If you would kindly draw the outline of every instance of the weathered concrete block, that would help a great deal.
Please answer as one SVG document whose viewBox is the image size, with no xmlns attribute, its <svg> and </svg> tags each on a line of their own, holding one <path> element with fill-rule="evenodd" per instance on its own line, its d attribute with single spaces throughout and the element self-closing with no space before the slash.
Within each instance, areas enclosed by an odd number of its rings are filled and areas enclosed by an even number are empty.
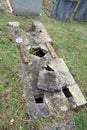
<svg viewBox="0 0 87 130">
<path fill-rule="evenodd" d="M 42 4 L 42 0 L 14 0 L 14 14 L 19 15 L 25 16 L 32 15 L 39 15 L 41 8 Z"/>
<path fill-rule="evenodd" d="M 76 84 L 74 85 L 68 86 L 68 88 L 72 95 L 77 106 L 81 106 L 87 103 L 78 85 Z"/>
</svg>

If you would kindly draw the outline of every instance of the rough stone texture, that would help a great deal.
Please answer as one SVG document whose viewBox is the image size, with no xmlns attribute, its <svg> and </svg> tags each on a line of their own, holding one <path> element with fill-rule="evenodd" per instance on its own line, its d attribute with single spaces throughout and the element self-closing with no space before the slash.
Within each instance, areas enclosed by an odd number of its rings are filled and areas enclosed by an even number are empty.
<svg viewBox="0 0 87 130">
<path fill-rule="evenodd" d="M 48 107 L 50 113 L 53 113 L 59 111 L 57 112 L 62 111 L 67 111 L 68 109 L 69 102 L 68 101 L 63 92 L 62 91 L 58 93 L 52 93 L 54 94 L 50 93 L 45 93 L 44 97 L 44 101 L 45 101 Z"/>
<path fill-rule="evenodd" d="M 14 0 L 14 14 L 19 15 L 25 16 L 32 15 L 39 15 L 41 8 L 42 4 L 42 0 L 32 0 L 34 1 L 30 0 Z"/>
<path fill-rule="evenodd" d="M 20 27 L 20 23 L 16 21 L 17 22 L 8 22 L 8 25 L 11 27 Z"/>
<path fill-rule="evenodd" d="M 68 88 L 72 95 L 77 106 L 79 106 L 83 105 L 87 103 L 78 85 L 76 83 L 75 85 L 69 86 L 68 87 Z"/>
<path fill-rule="evenodd" d="M 0 2 L 0 11 L 3 11 L 4 9 L 4 8 Z"/>
<path fill-rule="evenodd" d="M 57 125 L 53 126 L 51 126 L 45 129 L 46 130 L 76 130 L 75 124 L 74 120 L 71 119 L 69 120 L 64 124 Z"/>
<path fill-rule="evenodd" d="M 47 105 L 43 103 L 39 104 L 36 104 L 31 102 L 29 105 L 29 114 L 31 119 L 37 119 L 44 118 L 49 114 L 48 110 L 46 106 Z"/>
<path fill-rule="evenodd" d="M 58 71 L 58 72 L 46 70 L 43 70 L 39 72 L 38 84 L 38 88 L 44 90 L 44 91 L 53 92 L 60 92 L 60 91 L 62 88 L 64 86 L 68 83 L 70 84 L 71 82 L 69 83 L 69 81 L 65 81 L 67 80 L 65 79 L 69 80 L 67 78 L 67 76 L 66 76 L 62 73 Z"/>
</svg>

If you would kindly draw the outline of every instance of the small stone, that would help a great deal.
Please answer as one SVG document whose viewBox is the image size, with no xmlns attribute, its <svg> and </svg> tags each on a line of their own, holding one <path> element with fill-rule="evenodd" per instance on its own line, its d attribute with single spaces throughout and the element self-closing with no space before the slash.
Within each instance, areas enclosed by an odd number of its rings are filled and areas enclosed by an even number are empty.
<svg viewBox="0 0 87 130">
<path fill-rule="evenodd" d="M 23 41 L 23 39 L 22 38 L 18 38 L 15 40 L 17 44 L 21 44 Z"/>
<path fill-rule="evenodd" d="M 20 23 L 18 22 L 8 22 L 8 25 L 11 27 L 19 27 L 20 25 Z"/>
</svg>

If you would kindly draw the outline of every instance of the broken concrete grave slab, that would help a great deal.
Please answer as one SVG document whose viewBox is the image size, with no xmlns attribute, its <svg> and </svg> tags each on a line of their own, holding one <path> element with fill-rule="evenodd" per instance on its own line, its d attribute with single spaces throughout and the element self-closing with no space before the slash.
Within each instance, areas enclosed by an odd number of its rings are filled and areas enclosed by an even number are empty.
<svg viewBox="0 0 87 130">
<path fill-rule="evenodd" d="M 26 16 L 33 15 L 39 15 L 40 13 L 41 8 L 42 4 L 42 0 L 32 0 L 34 1 L 30 0 L 14 0 L 14 4 L 13 8 L 15 16 L 16 15 Z"/>
<path fill-rule="evenodd" d="M 86 104 L 86 101 L 75 81 L 69 70 L 67 66 L 62 58 L 54 57 L 54 56 L 53 52 L 51 55 L 50 51 L 49 46 L 47 46 L 48 41 L 52 42 L 52 40 L 49 36 L 46 30 L 42 24 L 38 22 L 34 22 L 32 27 L 31 31 L 25 32 L 18 27 L 15 30 L 15 27 L 10 27 L 13 32 L 14 33 L 16 38 L 21 37 L 23 38 L 23 42 L 19 46 L 22 58 L 22 62 L 24 63 L 24 66 L 21 71 L 22 71 L 21 76 L 22 74 L 22 79 L 24 82 L 25 86 L 24 88 L 26 97 L 28 104 L 29 111 L 31 119 L 43 118 L 52 113 L 52 114 L 57 112 L 66 111 L 71 108 L 76 108 L 74 107 Z M 20 33 L 15 33 L 15 31 L 17 31 Z M 32 111 L 32 107 L 34 108 Z M 79 98 L 80 96 L 81 98 L 81 99 Z"/>
</svg>

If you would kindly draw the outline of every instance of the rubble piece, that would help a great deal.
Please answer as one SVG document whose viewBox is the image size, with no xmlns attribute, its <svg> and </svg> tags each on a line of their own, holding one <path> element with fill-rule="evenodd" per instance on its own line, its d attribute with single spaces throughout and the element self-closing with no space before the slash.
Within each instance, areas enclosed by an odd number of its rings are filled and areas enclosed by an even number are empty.
<svg viewBox="0 0 87 130">
<path fill-rule="evenodd" d="M 49 51 L 50 51 L 50 53 L 53 59 L 54 58 L 58 58 L 57 54 L 56 54 L 54 49 L 50 43 L 46 43 Z"/>
<path fill-rule="evenodd" d="M 35 32 L 35 36 L 32 36 L 37 39 L 38 37 L 38 41 L 43 44 L 44 43 L 51 43 L 52 41 L 52 40 L 45 28 L 42 23 L 38 22 L 39 21 L 34 21 L 32 27 L 32 28 L 35 27 L 35 31 L 33 32 Z"/>
<path fill-rule="evenodd" d="M 44 96 L 44 100 L 48 107 L 48 108 L 50 115 L 52 112 L 52 114 L 58 111 L 58 112 L 61 111 L 67 111 L 69 108 L 69 104 L 68 100 L 65 96 L 63 92 L 62 91 L 58 93 L 52 93 L 54 94 L 50 93 L 45 93 Z"/>
<path fill-rule="evenodd" d="M 47 128 L 44 129 L 47 130 L 76 130 L 75 121 L 72 119 L 68 120 L 66 123 L 62 124 L 54 125 L 50 126 Z"/>
<path fill-rule="evenodd" d="M 67 66 L 62 58 L 58 58 L 50 60 L 48 65 L 55 71 L 65 72 L 69 72 L 69 70 Z"/>
<path fill-rule="evenodd" d="M 20 27 L 20 23 L 16 21 L 14 22 L 8 22 L 8 25 L 11 27 Z"/>
<path fill-rule="evenodd" d="M 42 70 L 39 72 L 38 85 L 37 87 L 42 90 L 50 92 L 60 92 L 62 88 L 62 87 L 66 85 L 66 82 L 64 74 L 60 72 L 56 72 L 47 67 L 46 70 Z"/>
<path fill-rule="evenodd" d="M 73 97 L 75 102 L 77 106 L 81 106 L 86 104 L 87 103 L 78 85 L 77 84 L 73 84 L 75 85 L 68 86 L 68 88 L 71 94 L 72 94 L 72 98 Z"/>
<path fill-rule="evenodd" d="M 3 11 L 4 9 L 4 8 L 0 2 L 0 11 Z"/>
</svg>

